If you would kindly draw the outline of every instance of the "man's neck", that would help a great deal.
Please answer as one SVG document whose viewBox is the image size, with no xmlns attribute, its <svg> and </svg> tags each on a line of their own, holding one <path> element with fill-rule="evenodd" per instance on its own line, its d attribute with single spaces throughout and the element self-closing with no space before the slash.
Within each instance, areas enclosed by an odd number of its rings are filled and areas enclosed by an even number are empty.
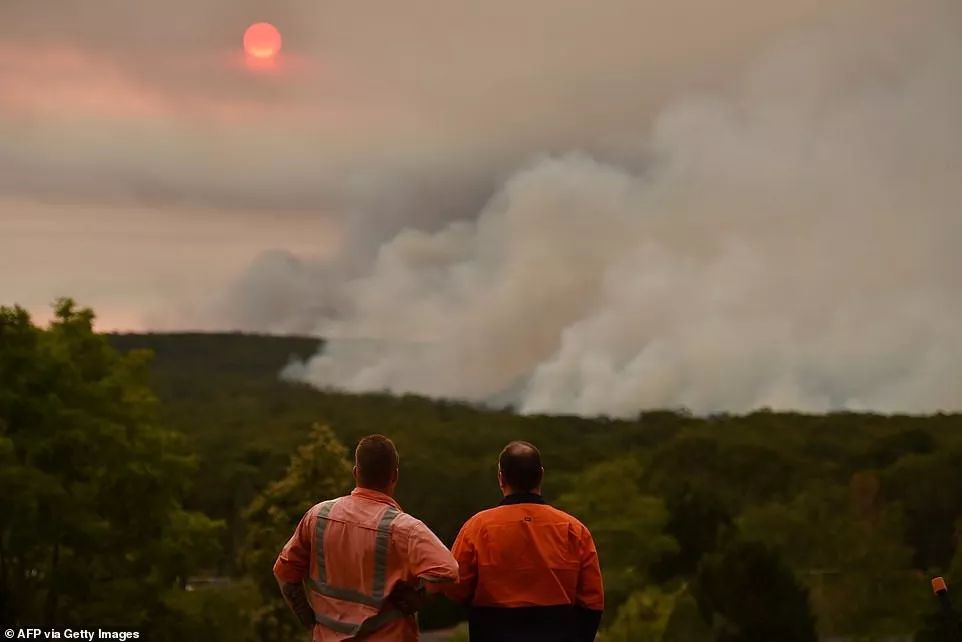
<svg viewBox="0 0 962 642">
<path fill-rule="evenodd" d="M 538 495 L 538 496 L 542 495 L 542 491 L 540 487 L 529 491 L 516 490 L 509 487 L 505 487 L 507 488 L 502 489 L 503 495 L 507 497 L 514 495 L 525 494 Z"/>
<path fill-rule="evenodd" d="M 499 505 L 528 504 L 547 504 L 540 493 L 540 489 L 529 491 L 522 491 L 506 494 Z"/>
<path fill-rule="evenodd" d="M 357 484 L 356 487 L 357 489 L 367 491 L 379 493 L 385 495 L 389 497 L 394 498 L 394 494 L 391 489 L 383 488 L 378 488 Z"/>
</svg>

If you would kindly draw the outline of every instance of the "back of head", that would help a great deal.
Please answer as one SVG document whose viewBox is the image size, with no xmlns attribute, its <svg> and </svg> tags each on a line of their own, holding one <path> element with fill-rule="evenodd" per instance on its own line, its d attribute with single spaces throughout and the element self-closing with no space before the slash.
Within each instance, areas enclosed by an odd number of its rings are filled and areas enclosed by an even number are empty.
<svg viewBox="0 0 962 642">
<path fill-rule="evenodd" d="M 399 460 L 397 450 L 392 440 L 382 435 L 377 434 L 364 437 L 359 442 L 355 452 L 355 464 L 357 468 L 357 482 L 359 486 L 379 490 L 389 487 L 394 479 Z"/>
<path fill-rule="evenodd" d="M 529 442 L 521 441 L 515 441 L 508 444 L 501 453 L 499 460 L 499 466 L 503 482 L 515 492 L 530 492 L 540 487 L 543 473 L 540 454 L 537 448 Z"/>
</svg>

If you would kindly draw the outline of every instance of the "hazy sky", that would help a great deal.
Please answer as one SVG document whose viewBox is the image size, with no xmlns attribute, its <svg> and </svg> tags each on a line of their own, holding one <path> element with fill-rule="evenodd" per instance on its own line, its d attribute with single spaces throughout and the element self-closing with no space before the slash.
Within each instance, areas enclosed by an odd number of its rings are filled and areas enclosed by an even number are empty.
<svg viewBox="0 0 962 642">
<path fill-rule="evenodd" d="M 331 256 L 346 244 L 351 254 L 373 252 L 378 242 L 407 226 L 430 227 L 444 221 L 475 217 L 503 178 L 535 154 L 579 149 L 637 158 L 633 147 L 660 103 L 684 88 L 716 84 L 718 74 L 752 56 L 787 30 L 816 19 L 839 3 L 819 0 L 717 2 L 709 0 L 671 2 L 540 0 L 476 2 L 472 0 L 334 1 L 171 0 L 163 2 L 3 0 L 0 11 L 0 299 L 43 314 L 53 297 L 69 294 L 98 309 L 101 328 L 250 326 L 250 318 L 206 303 L 222 296 L 264 250 L 287 250 L 305 259 Z M 273 73 L 254 73 L 245 66 L 239 45 L 245 26 L 260 19 L 274 22 L 285 37 L 283 60 Z"/>
<path fill-rule="evenodd" d="M 404 0 L 169 0 L 164 2 L 3 0 L 0 9 L 0 302 L 22 304 L 41 316 L 54 296 L 69 295 L 98 310 L 102 329 L 229 329 L 312 333 L 334 338 L 327 351 L 286 373 L 317 385 L 515 402 L 523 411 L 627 415 L 652 406 L 686 406 L 699 412 L 771 407 L 822 411 L 839 408 L 921 412 L 962 409 L 962 209 L 962 4 L 955 0 L 677 0 Z M 286 40 L 282 58 L 273 69 L 252 70 L 240 51 L 244 27 L 260 19 L 276 23 Z"/>
</svg>

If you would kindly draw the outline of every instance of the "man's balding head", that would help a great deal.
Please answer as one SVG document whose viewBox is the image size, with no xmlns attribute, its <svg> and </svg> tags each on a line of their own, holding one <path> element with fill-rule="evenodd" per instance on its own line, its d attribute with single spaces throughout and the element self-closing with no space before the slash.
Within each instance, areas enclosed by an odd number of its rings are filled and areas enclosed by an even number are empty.
<svg viewBox="0 0 962 642">
<path fill-rule="evenodd" d="M 531 492 L 540 488 L 543 475 L 540 453 L 536 447 L 529 442 L 521 441 L 515 441 L 508 444 L 501 453 L 499 460 L 499 468 L 502 485 L 510 492 Z"/>
</svg>

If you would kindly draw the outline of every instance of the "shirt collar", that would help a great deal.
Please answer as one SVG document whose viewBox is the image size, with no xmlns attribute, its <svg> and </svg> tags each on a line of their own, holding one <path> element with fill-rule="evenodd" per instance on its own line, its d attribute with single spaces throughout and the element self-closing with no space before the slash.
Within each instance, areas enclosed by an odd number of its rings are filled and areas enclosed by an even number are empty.
<svg viewBox="0 0 962 642">
<path fill-rule="evenodd" d="M 499 505 L 511 505 L 525 503 L 546 504 L 546 502 L 541 495 L 529 492 L 521 492 L 505 496 Z"/>
<path fill-rule="evenodd" d="M 360 487 L 356 487 L 351 493 L 351 496 L 362 498 L 390 505 L 398 510 L 402 510 L 400 506 L 396 500 L 387 494 L 372 489 Z"/>
</svg>

